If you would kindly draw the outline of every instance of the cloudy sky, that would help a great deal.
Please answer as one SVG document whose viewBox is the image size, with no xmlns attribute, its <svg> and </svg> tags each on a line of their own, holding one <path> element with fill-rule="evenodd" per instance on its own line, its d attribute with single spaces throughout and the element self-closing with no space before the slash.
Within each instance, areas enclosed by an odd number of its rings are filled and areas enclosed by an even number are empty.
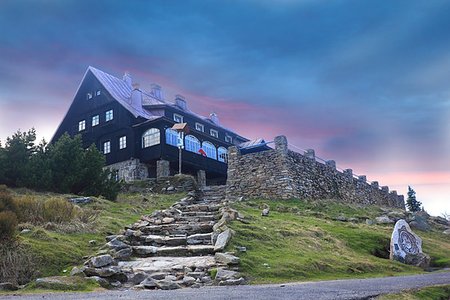
<svg viewBox="0 0 450 300">
<path fill-rule="evenodd" d="M 336 160 L 339 167 L 347 168 L 406 194 L 407 186 L 411 185 L 428 211 L 436 215 L 450 211 L 450 1 L 315 1 L 309 0 L 173 1 L 1 0 L 0 5 L 0 141 L 19 129 L 26 130 L 34 126 L 40 136 L 50 139 L 68 108 L 86 69 L 90 65 L 119 77 L 127 70 L 144 88 L 152 83 L 161 84 L 169 101 L 177 92 L 187 97 L 190 108 L 207 116 L 212 111 L 217 112 L 222 123 L 249 138 L 263 137 L 271 141 L 275 135 L 285 134 L 292 145 L 303 149 L 313 148 L 320 157 Z"/>
</svg>

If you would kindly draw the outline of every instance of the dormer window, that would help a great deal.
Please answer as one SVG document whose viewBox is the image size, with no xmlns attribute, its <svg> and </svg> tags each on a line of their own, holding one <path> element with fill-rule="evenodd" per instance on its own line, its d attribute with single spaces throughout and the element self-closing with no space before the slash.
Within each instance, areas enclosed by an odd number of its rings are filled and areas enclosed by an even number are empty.
<svg viewBox="0 0 450 300">
<path fill-rule="evenodd" d="M 183 116 L 175 113 L 173 115 L 173 120 L 177 123 L 183 123 Z"/>
<path fill-rule="evenodd" d="M 228 143 L 232 143 L 232 139 L 233 140 L 231 136 L 227 135 L 225 137 L 225 141 Z"/>
<path fill-rule="evenodd" d="M 86 125 L 86 121 L 84 120 L 80 121 L 79 122 L 79 126 L 78 130 L 81 131 L 85 130 Z"/>
<path fill-rule="evenodd" d="M 97 96 L 101 95 L 101 91 L 99 90 L 96 91 L 96 96 Z"/>
<path fill-rule="evenodd" d="M 87 100 L 89 100 L 93 98 L 93 97 L 92 93 L 87 93 Z"/>
<path fill-rule="evenodd" d="M 106 111 L 105 116 L 105 121 L 107 122 L 113 119 L 113 110 L 108 110 L 110 111 Z"/>
<path fill-rule="evenodd" d="M 218 138 L 219 135 L 217 130 L 211 129 L 210 130 L 210 135 L 216 138 Z"/>
<path fill-rule="evenodd" d="M 199 123 L 195 123 L 195 128 L 197 131 L 204 132 L 204 125 Z"/>
</svg>

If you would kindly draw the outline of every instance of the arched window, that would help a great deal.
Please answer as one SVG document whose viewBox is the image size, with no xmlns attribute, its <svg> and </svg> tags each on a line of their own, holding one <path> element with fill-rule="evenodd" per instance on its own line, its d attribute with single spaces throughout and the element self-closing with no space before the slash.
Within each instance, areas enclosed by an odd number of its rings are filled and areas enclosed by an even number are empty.
<svg viewBox="0 0 450 300">
<path fill-rule="evenodd" d="M 146 148 L 155 145 L 160 144 L 160 130 L 156 128 L 151 128 L 144 132 L 144 133 L 142 136 L 142 148 Z"/>
<path fill-rule="evenodd" d="M 217 152 L 215 147 L 211 142 L 205 141 L 204 141 L 202 145 L 202 147 L 205 152 L 207 156 L 208 157 L 213 159 L 217 159 Z"/>
<path fill-rule="evenodd" d="M 187 135 L 185 138 L 185 149 L 188 151 L 196 153 L 200 153 L 198 152 L 201 147 L 200 141 L 194 136 L 190 135 Z"/>
<path fill-rule="evenodd" d="M 178 132 L 174 130 L 170 129 L 172 128 L 167 128 L 165 132 L 166 140 L 166 144 L 174 146 L 177 146 L 178 142 L 177 144 L 178 136 Z"/>
<path fill-rule="evenodd" d="M 218 160 L 222 162 L 227 163 L 228 161 L 228 151 L 227 149 L 223 147 L 219 147 L 218 150 Z"/>
</svg>

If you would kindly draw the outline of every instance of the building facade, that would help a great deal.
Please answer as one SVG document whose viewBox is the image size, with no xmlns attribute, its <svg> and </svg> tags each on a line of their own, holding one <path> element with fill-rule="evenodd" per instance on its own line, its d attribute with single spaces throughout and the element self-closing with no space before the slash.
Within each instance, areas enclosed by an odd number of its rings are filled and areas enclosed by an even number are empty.
<svg viewBox="0 0 450 300">
<path fill-rule="evenodd" d="M 172 103 L 166 101 L 159 86 L 153 84 L 148 92 L 133 82 L 131 77 L 127 72 L 121 79 L 89 66 L 81 82 L 70 107 L 52 139 L 53 143 L 66 132 L 72 136 L 80 134 L 85 148 L 94 144 L 104 153 L 107 165 L 116 172 L 116 177 L 129 181 L 131 180 L 169 176 L 178 173 L 179 147 L 182 140 L 182 173 L 203 177 L 212 184 L 225 183 L 227 170 L 228 154 L 228 147 L 239 145 L 249 140 L 220 125 L 217 114 L 213 113 L 208 117 L 200 116 L 189 109 L 185 98 L 178 94 Z M 171 129 L 175 123 L 186 123 L 189 130 L 181 138 L 178 132 Z"/>
</svg>

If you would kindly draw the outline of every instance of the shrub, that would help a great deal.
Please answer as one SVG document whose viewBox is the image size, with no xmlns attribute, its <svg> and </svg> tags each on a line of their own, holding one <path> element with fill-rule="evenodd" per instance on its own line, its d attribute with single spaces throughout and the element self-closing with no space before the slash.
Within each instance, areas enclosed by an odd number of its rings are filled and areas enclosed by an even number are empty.
<svg viewBox="0 0 450 300">
<path fill-rule="evenodd" d="M 10 211 L 15 212 L 17 211 L 17 207 L 15 205 L 13 197 L 12 197 L 10 192 L 5 185 L 0 185 L 0 212 L 3 211 Z"/>
<path fill-rule="evenodd" d="M 11 282 L 15 284 L 20 284 L 20 285 L 28 283 L 36 274 L 36 262 L 30 253 L 32 253 L 25 246 L 20 244 L 16 241 L 11 242 L 13 243 L 0 243 L 0 282 Z"/>
<path fill-rule="evenodd" d="M 74 205 L 63 199 L 56 198 L 52 198 L 44 201 L 44 217 L 45 221 L 58 223 L 69 222 L 75 215 L 76 211 Z"/>
<path fill-rule="evenodd" d="M 17 217 L 14 212 L 8 211 L 2 211 L 4 212 L 0 212 L 0 239 L 9 239 L 13 237 L 17 226 Z"/>
<path fill-rule="evenodd" d="M 43 222 L 44 208 L 43 201 L 40 201 L 31 196 L 27 195 L 26 196 L 20 197 L 15 199 L 15 204 L 17 208 L 17 216 L 20 223 L 28 222 L 34 224 L 39 224 Z"/>
</svg>

